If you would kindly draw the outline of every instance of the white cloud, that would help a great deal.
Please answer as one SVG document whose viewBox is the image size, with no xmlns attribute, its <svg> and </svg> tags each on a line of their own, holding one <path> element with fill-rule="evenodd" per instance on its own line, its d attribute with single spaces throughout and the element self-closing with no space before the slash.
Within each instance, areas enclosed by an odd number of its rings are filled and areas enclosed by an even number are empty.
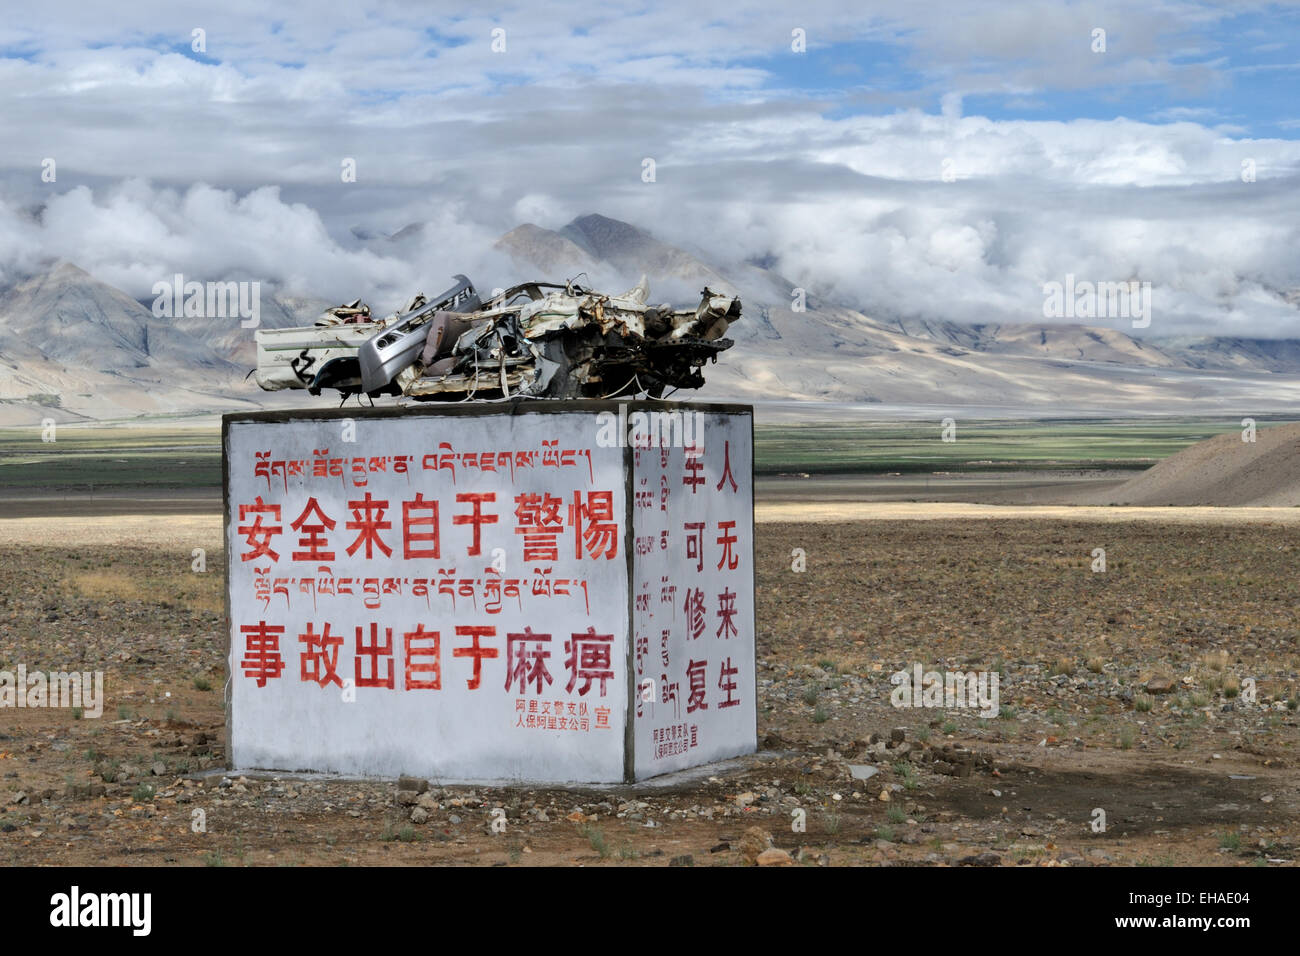
<svg viewBox="0 0 1300 956">
<path fill-rule="evenodd" d="M 153 0 L 131 11 L 56 1 L 7 13 L 0 44 L 32 59 L 0 59 L 6 135 L 0 142 L 0 273 L 9 280 L 49 258 L 66 258 L 141 297 L 162 276 L 251 277 L 338 300 L 363 296 L 382 309 L 461 270 L 488 288 L 518 278 L 490 248 L 496 237 L 524 220 L 553 228 L 590 210 L 626 219 L 723 262 L 772 253 L 790 278 L 888 314 L 991 322 L 1041 319 L 1041 284 L 1071 273 L 1095 279 L 1153 281 L 1159 310 L 1150 334 L 1203 330 L 1291 336 L 1296 315 L 1276 294 L 1300 287 L 1295 250 L 1300 220 L 1300 142 L 1244 137 L 1195 104 L 1143 111 L 1156 119 L 995 120 L 977 114 L 973 97 L 990 91 L 1046 103 L 1050 90 L 1105 90 L 1135 83 L 1183 89 L 1216 86 L 1229 68 L 1189 57 L 1212 55 L 1225 5 L 1169 0 L 1139 9 L 1120 3 L 800 4 L 794 11 L 748 0 L 704 16 L 697 3 L 501 6 L 493 13 L 411 3 L 355 4 L 321 11 L 238 0 L 202 16 Z M 830 72 L 852 85 L 869 81 L 816 60 L 832 41 L 891 43 L 918 78 L 909 90 L 863 89 L 861 95 L 920 99 L 927 107 L 856 116 L 799 93 L 800 83 L 823 87 Z M 355 241 L 351 226 L 388 234 L 414 221 L 429 224 L 419 238 L 400 244 Z M 209 63 L 183 56 L 194 27 L 206 29 Z M 1088 41 L 1095 26 L 1108 30 L 1107 54 L 1092 54 Z M 807 30 L 809 53 L 789 52 L 790 29 Z M 44 157 L 58 160 L 57 183 L 39 182 Z M 492 53 L 490 30 L 507 30 L 507 53 Z M 357 160 L 357 182 L 339 178 L 343 157 Z M 1254 160 L 1258 182 L 1240 182 L 1242 159 Z M 655 184 L 640 179 L 647 155 L 658 163 Z M 947 159 L 957 181 L 942 181 Z"/>
</svg>

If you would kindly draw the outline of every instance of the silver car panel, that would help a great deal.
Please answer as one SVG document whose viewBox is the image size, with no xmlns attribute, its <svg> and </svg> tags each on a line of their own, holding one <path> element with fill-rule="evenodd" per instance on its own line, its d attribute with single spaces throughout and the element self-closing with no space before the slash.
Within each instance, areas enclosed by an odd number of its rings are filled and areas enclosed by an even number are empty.
<svg viewBox="0 0 1300 956">
<path fill-rule="evenodd" d="M 398 374 L 419 359 L 428 333 L 427 324 L 436 311 L 472 312 L 482 308 L 481 300 L 467 277 L 458 274 L 454 277 L 459 283 L 435 299 L 401 316 L 392 324 L 363 344 L 358 351 L 362 390 L 368 393 L 380 390 L 389 385 Z"/>
</svg>

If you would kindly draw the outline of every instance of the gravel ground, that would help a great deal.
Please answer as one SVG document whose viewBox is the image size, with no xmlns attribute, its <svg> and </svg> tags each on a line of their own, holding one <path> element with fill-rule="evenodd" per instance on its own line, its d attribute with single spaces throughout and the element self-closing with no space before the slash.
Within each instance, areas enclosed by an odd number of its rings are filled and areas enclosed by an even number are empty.
<svg viewBox="0 0 1300 956">
<path fill-rule="evenodd" d="M 1197 524 L 1181 513 L 1126 523 L 1045 515 L 1040 518 L 897 520 L 873 505 L 874 520 L 825 523 L 758 515 L 759 754 L 698 776 L 658 785 L 562 790 L 225 774 L 220 520 L 209 515 L 0 521 L 0 669 L 105 671 L 107 701 L 100 719 L 52 709 L 0 710 L 0 859 L 9 864 L 329 865 L 379 863 L 513 865 L 1068 865 L 1142 864 L 1291 865 L 1297 853 L 1297 619 L 1300 553 L 1290 515 L 1251 512 L 1252 523 Z M 892 675 L 919 664 L 926 670 L 998 674 L 997 715 L 982 716 L 971 708 L 894 707 Z M 192 572 L 194 548 L 204 548 L 208 573 Z M 806 551 L 807 571 L 791 570 L 795 548 Z M 1106 571 L 1093 571 L 1095 548 L 1106 548 Z M 494 809 L 504 810 L 505 832 L 492 830 Z"/>
</svg>

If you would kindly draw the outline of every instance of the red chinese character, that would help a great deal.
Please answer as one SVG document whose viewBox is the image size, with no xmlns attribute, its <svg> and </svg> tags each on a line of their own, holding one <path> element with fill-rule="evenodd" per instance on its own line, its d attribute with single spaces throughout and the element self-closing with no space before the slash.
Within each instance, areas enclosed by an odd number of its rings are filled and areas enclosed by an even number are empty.
<svg viewBox="0 0 1300 956">
<path fill-rule="evenodd" d="M 696 710 L 707 709 L 708 706 L 704 699 L 706 683 L 707 660 L 696 661 L 692 659 L 688 662 L 687 673 L 689 682 L 687 708 L 688 714 Z"/>
<path fill-rule="evenodd" d="M 481 663 L 483 658 L 494 659 L 499 656 L 498 648 L 487 648 L 479 646 L 479 637 L 494 637 L 497 629 L 493 626 L 456 626 L 455 631 L 458 636 L 467 636 L 472 638 L 472 643 L 470 647 L 457 648 L 453 650 L 453 657 L 473 657 L 473 668 L 472 675 L 467 681 L 467 689 L 474 690 L 479 687 L 481 678 Z"/>
<path fill-rule="evenodd" d="M 245 636 L 245 656 L 240 662 L 246 676 L 255 680 L 258 687 L 264 687 L 267 679 L 280 677 L 285 665 L 279 653 L 279 635 L 284 633 L 284 626 L 269 625 L 263 620 L 256 625 L 241 625 L 241 631 Z"/>
<path fill-rule="evenodd" d="M 368 560 L 373 557 L 373 549 L 376 545 L 386 556 L 391 556 L 391 550 L 378 535 L 378 531 L 391 529 L 391 522 L 383 520 L 385 512 L 389 505 L 387 500 L 374 499 L 368 490 L 363 500 L 349 501 L 348 505 L 353 511 L 354 520 L 346 523 L 345 528 L 359 532 L 357 538 L 347 549 L 348 555 L 353 555 L 364 542 L 365 548 L 365 556 Z"/>
<path fill-rule="evenodd" d="M 555 561 L 559 559 L 557 538 L 563 529 L 564 523 L 559 511 L 564 502 L 558 496 L 526 493 L 517 495 L 515 514 L 517 522 L 515 533 L 524 536 L 524 561 Z"/>
<path fill-rule="evenodd" d="M 381 644 L 378 637 L 378 624 L 371 622 L 370 627 L 370 643 L 363 642 L 363 626 L 357 626 L 355 630 L 356 657 L 354 661 L 355 687 L 381 687 L 394 690 L 394 671 L 392 657 L 392 628 L 385 628 L 385 641 Z M 370 657 L 370 677 L 363 677 L 362 655 Z M 379 657 L 388 657 L 386 674 L 381 677 Z"/>
<path fill-rule="evenodd" d="M 729 457 L 729 441 L 724 442 L 724 467 L 723 474 L 716 487 L 716 490 L 721 490 L 723 486 L 724 482 L 730 482 L 733 492 L 738 491 L 738 486 L 732 473 Z"/>
<path fill-rule="evenodd" d="M 600 696 L 606 696 L 606 680 L 614 677 L 611 662 L 612 634 L 596 634 L 593 626 L 584 633 L 573 633 L 571 640 L 565 642 L 565 651 L 569 654 L 566 664 L 571 674 L 565 690 L 571 694 L 578 679 L 582 678 L 585 682 L 578 692 L 581 697 L 588 692 L 594 679 L 600 680 Z"/>
<path fill-rule="evenodd" d="M 732 636 L 738 634 L 738 630 L 734 624 L 733 619 L 737 612 L 735 606 L 736 593 L 724 587 L 724 592 L 718 595 L 719 603 L 718 617 L 722 620 L 715 634 L 718 638 L 728 639 Z"/>
<path fill-rule="evenodd" d="M 437 690 L 441 688 L 440 657 L 440 631 L 425 632 L 422 623 L 418 623 L 415 631 L 404 633 L 404 653 L 406 665 L 404 686 L 406 690 L 419 689 L 428 689 Z M 430 646 L 417 646 L 417 642 L 430 641 Z M 418 663 L 417 658 L 432 658 L 429 662 Z M 422 678 L 415 675 L 432 675 Z"/>
<path fill-rule="evenodd" d="M 440 558 L 439 519 L 439 506 L 437 500 L 425 500 L 418 491 L 415 500 L 403 501 L 403 538 L 404 558 Z M 424 511 L 429 513 L 422 516 L 414 516 L 413 512 Z M 421 532 L 414 529 L 423 527 L 433 529 Z M 429 542 L 427 547 L 413 546 Z"/>
<path fill-rule="evenodd" d="M 250 513 L 256 515 L 252 525 L 242 525 L 237 527 L 237 532 L 245 536 L 245 540 L 252 550 L 241 554 L 241 561 L 250 561 L 264 555 L 274 561 L 278 560 L 279 554 L 270 548 L 270 539 L 275 535 L 281 533 L 282 528 L 279 524 L 264 526 L 261 517 L 263 513 L 270 515 L 272 520 L 279 522 L 281 515 L 279 505 L 265 503 L 259 494 L 253 504 L 240 504 L 239 509 L 239 521 L 245 521 Z"/>
<path fill-rule="evenodd" d="M 719 709 L 739 705 L 740 701 L 733 698 L 732 694 L 737 688 L 734 678 L 738 671 L 731 663 L 731 658 L 727 657 L 721 669 L 718 686 L 726 695 L 726 699 L 718 704 Z"/>
<path fill-rule="evenodd" d="M 693 589 L 688 587 L 686 592 L 685 607 L 685 615 L 687 622 L 687 632 L 688 638 L 693 640 L 701 637 L 706 627 L 706 611 L 704 601 L 704 592 L 700 588 Z"/>
<path fill-rule="evenodd" d="M 568 519 L 575 532 L 575 558 L 581 558 L 584 544 L 590 557 L 612 559 L 617 555 L 618 527 L 613 508 L 613 491 L 588 491 L 586 503 L 582 503 L 582 492 L 574 491 L 574 503 L 568 508 Z"/>
<path fill-rule="evenodd" d="M 534 634 L 528 626 L 523 633 L 507 633 L 507 677 L 505 688 L 509 692 L 513 681 L 517 679 L 519 683 L 518 690 L 523 693 L 530 681 L 536 681 L 536 694 L 543 692 L 543 679 L 549 686 L 553 681 L 552 675 L 546 669 L 546 659 L 551 655 L 544 645 L 549 644 L 551 640 L 551 634 Z"/>
<path fill-rule="evenodd" d="M 735 528 L 736 521 L 719 521 L 719 529 L 723 532 L 717 539 L 717 543 L 722 545 L 723 553 L 716 568 L 721 569 L 725 563 L 728 569 L 735 569 L 738 565 L 738 555 L 734 554 L 731 546 L 738 540 L 736 535 L 730 532 Z"/>
<path fill-rule="evenodd" d="M 469 524 L 473 526 L 472 543 L 467 552 L 468 556 L 476 556 L 481 554 L 481 526 L 485 524 L 494 524 L 498 522 L 498 515 L 484 515 L 481 509 L 483 503 L 495 503 L 495 492 L 486 493 L 458 493 L 455 500 L 459 503 L 471 503 L 473 507 L 472 513 L 468 515 L 457 515 L 453 517 L 453 525 L 460 525 Z"/>
<path fill-rule="evenodd" d="M 703 474 L 704 469 L 703 458 L 703 450 L 692 447 L 685 448 L 684 464 L 687 473 L 683 478 L 683 484 L 690 487 L 691 493 L 695 494 L 697 487 L 704 484 L 706 480 Z"/>
<path fill-rule="evenodd" d="M 324 687 L 331 682 L 342 688 L 342 680 L 336 673 L 338 649 L 344 641 L 342 635 L 330 635 L 330 623 L 325 623 L 323 632 L 319 635 L 314 632 L 314 625 L 309 622 L 305 633 L 298 634 L 298 640 L 307 646 L 300 656 L 300 678 L 302 682 L 313 681 Z"/>
<path fill-rule="evenodd" d="M 697 560 L 697 572 L 702 572 L 702 532 L 705 525 L 704 521 L 684 523 L 684 529 L 687 533 L 686 542 L 686 556 L 689 560 L 693 558 Z"/>
<path fill-rule="evenodd" d="M 294 531 L 305 532 L 299 539 L 299 547 L 307 550 L 292 552 L 291 559 L 296 561 L 332 562 L 335 558 L 335 552 L 323 550 L 328 543 L 324 536 L 324 532 L 335 528 L 336 522 L 325 515 L 319 506 L 318 500 L 314 496 L 309 498 L 301 514 L 290 524 Z M 311 524 L 307 521 L 313 511 L 319 520 Z"/>
</svg>

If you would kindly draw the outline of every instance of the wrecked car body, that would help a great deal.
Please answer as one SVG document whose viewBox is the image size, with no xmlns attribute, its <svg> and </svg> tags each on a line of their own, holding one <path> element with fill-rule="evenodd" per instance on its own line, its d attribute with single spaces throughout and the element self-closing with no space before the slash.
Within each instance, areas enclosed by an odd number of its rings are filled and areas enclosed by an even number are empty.
<svg viewBox="0 0 1300 956">
<path fill-rule="evenodd" d="M 642 395 L 659 398 L 668 390 L 703 386 L 702 367 L 733 344 L 724 334 L 741 313 L 740 299 L 705 288 L 696 308 L 673 309 L 666 304 L 650 306 L 647 279 L 621 295 L 607 295 L 575 283 L 528 282 L 508 288 L 484 303 L 467 278 L 457 275 L 458 283 L 431 303 L 418 295 L 404 312 L 375 321 L 357 321 L 359 303 L 329 311 L 313 328 L 258 330 L 258 383 L 263 389 L 306 388 L 315 395 L 327 387 L 348 395 L 400 395 L 423 401 L 491 400 L 515 397 L 600 398 Z M 338 315 L 340 309 L 351 310 L 348 322 Z"/>
</svg>

